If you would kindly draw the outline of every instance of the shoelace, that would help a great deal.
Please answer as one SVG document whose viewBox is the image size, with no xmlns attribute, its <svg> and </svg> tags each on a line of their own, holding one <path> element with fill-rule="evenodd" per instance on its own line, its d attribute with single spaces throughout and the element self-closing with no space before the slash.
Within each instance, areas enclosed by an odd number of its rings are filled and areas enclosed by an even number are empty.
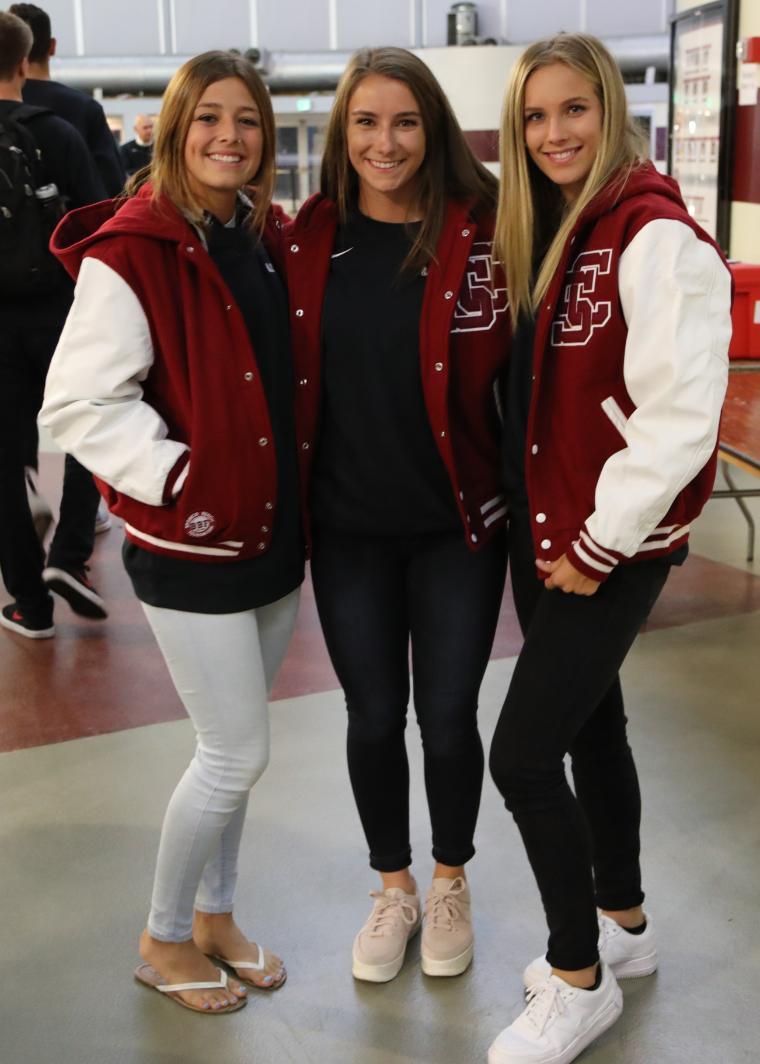
<svg viewBox="0 0 760 1064">
<path fill-rule="evenodd" d="M 366 931 L 371 935 L 377 937 L 392 932 L 395 921 L 400 918 L 409 926 L 415 924 L 417 917 L 417 910 L 413 905 L 399 898 L 389 898 L 383 891 L 371 891 L 369 896 L 377 900 Z"/>
<path fill-rule="evenodd" d="M 524 1016 L 536 1029 L 538 1035 L 542 1034 L 549 1022 L 566 1010 L 565 988 L 553 980 L 545 979 L 528 988 L 527 995 L 527 1005 Z"/>
<path fill-rule="evenodd" d="M 599 943 L 600 947 L 606 941 L 614 937 L 620 932 L 621 928 L 615 921 L 610 918 L 600 914 L 599 919 L 599 930 L 600 928 Z"/>
<path fill-rule="evenodd" d="M 453 931 L 454 922 L 462 916 L 460 906 L 456 898 L 465 891 L 465 884 L 461 877 L 457 877 L 452 883 L 448 891 L 442 894 L 433 894 L 429 901 L 425 917 L 433 930 Z"/>
</svg>

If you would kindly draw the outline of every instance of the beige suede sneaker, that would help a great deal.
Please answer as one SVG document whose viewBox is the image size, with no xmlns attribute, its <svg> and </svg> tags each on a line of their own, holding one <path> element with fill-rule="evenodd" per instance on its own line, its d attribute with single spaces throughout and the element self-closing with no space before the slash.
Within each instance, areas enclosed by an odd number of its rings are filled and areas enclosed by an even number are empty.
<svg viewBox="0 0 760 1064">
<path fill-rule="evenodd" d="M 401 969 L 409 939 L 418 932 L 421 925 L 421 909 L 419 895 L 406 893 L 400 888 L 389 888 L 384 891 L 374 891 L 369 894 L 375 901 L 371 914 L 355 938 L 353 946 L 353 976 L 357 979 L 374 982 L 386 982 L 394 978 Z"/>
<path fill-rule="evenodd" d="M 429 976 L 455 976 L 465 971 L 472 961 L 474 945 L 470 911 L 470 893 L 463 877 L 452 879 L 444 878 L 434 879 L 427 895 L 425 909 L 425 921 L 421 944 L 422 971 Z"/>
</svg>

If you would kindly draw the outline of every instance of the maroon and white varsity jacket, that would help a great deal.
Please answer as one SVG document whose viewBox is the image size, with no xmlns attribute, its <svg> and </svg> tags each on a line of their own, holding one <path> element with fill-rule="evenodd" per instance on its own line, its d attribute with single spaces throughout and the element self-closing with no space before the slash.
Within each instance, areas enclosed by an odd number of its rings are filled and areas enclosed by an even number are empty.
<svg viewBox="0 0 760 1064">
<path fill-rule="evenodd" d="M 421 376 L 426 407 L 433 435 L 448 474 L 470 548 L 477 551 L 505 521 L 506 509 L 500 475 L 500 423 L 494 386 L 508 355 L 510 329 L 506 291 L 492 260 L 493 219 L 453 202 L 449 204 L 435 259 L 429 264 L 420 321 L 419 344 Z M 296 377 L 296 406 L 304 513 L 308 513 L 308 485 L 317 428 L 320 399 L 322 351 L 321 326 L 322 309 L 338 220 L 334 202 L 318 194 L 306 202 L 295 220 L 285 227 L 284 253 L 290 296 L 291 329 Z"/>
<path fill-rule="evenodd" d="M 111 511 L 124 519 L 126 535 L 139 546 L 159 554 L 219 563 L 256 556 L 268 550 L 277 503 L 276 459 L 267 402 L 244 318 L 204 245 L 202 234 L 169 202 L 152 203 L 147 185 L 125 202 L 109 201 L 69 213 L 55 230 L 51 248 L 77 282 L 74 301 L 51 365 L 41 417 L 60 446 L 94 473 Z M 271 211 L 264 240 L 274 260 L 278 260 L 283 214 Z"/>
<path fill-rule="evenodd" d="M 727 381 L 727 354 L 731 331 L 731 279 L 726 263 L 714 242 L 689 216 L 675 183 L 647 164 L 633 170 L 623 187 L 610 185 L 589 205 L 569 238 L 559 267 L 538 314 L 534 350 L 534 379 L 526 445 L 526 480 L 536 557 L 552 562 L 565 553 L 577 569 L 596 581 L 604 581 L 619 563 L 664 555 L 684 543 L 713 486 L 720 414 Z"/>
</svg>

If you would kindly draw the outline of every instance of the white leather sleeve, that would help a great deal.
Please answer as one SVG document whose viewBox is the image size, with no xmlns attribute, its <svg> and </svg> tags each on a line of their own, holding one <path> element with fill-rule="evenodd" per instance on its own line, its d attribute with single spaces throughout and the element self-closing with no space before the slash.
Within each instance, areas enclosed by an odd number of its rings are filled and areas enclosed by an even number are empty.
<svg viewBox="0 0 760 1064">
<path fill-rule="evenodd" d="M 50 366 L 40 420 L 49 429 L 56 443 L 116 490 L 150 505 L 162 505 L 167 478 L 188 446 L 169 439 L 167 426 L 156 410 L 143 400 L 142 385 L 153 363 L 153 347 L 146 315 L 135 293 L 115 270 L 95 258 L 84 258 L 77 282 L 74 300 Z"/>
<path fill-rule="evenodd" d="M 730 274 L 713 246 L 698 238 L 689 225 L 673 220 L 654 220 L 643 227 L 624 251 L 619 263 L 619 294 L 628 332 L 624 356 L 624 382 L 636 409 L 621 427 L 627 446 L 607 459 L 596 486 L 595 511 L 586 523 L 589 533 L 598 544 L 631 557 L 662 520 L 679 493 L 709 460 L 716 442 L 728 371 L 727 353 L 731 335 Z"/>
</svg>

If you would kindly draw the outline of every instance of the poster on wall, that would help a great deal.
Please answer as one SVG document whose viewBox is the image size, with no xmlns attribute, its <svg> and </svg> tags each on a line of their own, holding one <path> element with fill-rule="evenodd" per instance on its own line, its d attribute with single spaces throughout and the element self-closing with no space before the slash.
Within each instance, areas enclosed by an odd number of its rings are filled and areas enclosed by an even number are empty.
<svg viewBox="0 0 760 1064">
<path fill-rule="evenodd" d="M 725 247 L 729 239 L 727 200 L 729 184 L 727 168 L 730 164 L 727 142 L 731 134 L 730 115 L 733 109 L 733 63 L 728 58 L 735 44 L 735 13 L 732 0 L 686 11 L 674 18 L 671 47 L 671 108 L 670 173 L 678 181 L 689 212 L 702 227 Z"/>
</svg>

